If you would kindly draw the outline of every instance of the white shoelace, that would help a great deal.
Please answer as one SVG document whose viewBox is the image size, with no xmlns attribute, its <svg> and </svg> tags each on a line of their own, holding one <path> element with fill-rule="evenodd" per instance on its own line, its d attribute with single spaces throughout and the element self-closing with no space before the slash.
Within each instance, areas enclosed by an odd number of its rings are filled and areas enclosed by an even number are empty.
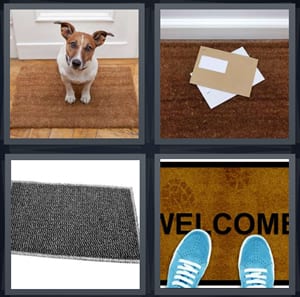
<svg viewBox="0 0 300 297">
<path fill-rule="evenodd" d="M 181 259 L 179 261 L 180 264 L 177 266 L 177 270 L 176 273 L 172 282 L 172 285 L 181 287 L 182 288 L 190 288 L 194 285 L 195 279 L 197 274 L 201 268 L 202 267 L 198 264 L 189 260 Z"/>
<path fill-rule="evenodd" d="M 249 288 L 266 288 L 266 282 L 267 276 L 264 274 L 267 273 L 267 270 L 262 268 L 248 268 L 244 270 L 246 279 L 246 287 Z"/>
</svg>

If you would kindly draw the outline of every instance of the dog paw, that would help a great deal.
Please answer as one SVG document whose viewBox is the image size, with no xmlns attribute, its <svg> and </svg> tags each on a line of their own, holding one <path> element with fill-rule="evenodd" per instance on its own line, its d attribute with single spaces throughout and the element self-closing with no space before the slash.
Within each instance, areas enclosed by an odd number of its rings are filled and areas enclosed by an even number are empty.
<svg viewBox="0 0 300 297">
<path fill-rule="evenodd" d="M 73 95 L 66 95 L 65 100 L 67 102 L 71 104 L 75 102 L 76 100 L 75 96 Z"/>
<path fill-rule="evenodd" d="M 92 97 L 88 94 L 89 95 L 82 95 L 80 99 L 80 101 L 84 103 L 84 104 L 88 104 L 90 102 L 91 98 Z"/>
</svg>

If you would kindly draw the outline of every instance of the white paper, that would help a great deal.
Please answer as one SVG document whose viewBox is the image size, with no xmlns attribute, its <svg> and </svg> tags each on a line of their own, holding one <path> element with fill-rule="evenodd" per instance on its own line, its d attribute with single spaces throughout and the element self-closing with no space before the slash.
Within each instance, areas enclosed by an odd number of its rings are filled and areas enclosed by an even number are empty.
<svg viewBox="0 0 300 297">
<path fill-rule="evenodd" d="M 223 73 L 225 73 L 227 68 L 228 62 L 228 61 L 217 58 L 212 57 L 204 55 L 202 56 L 201 56 L 198 67 L 201 68 L 212 71 Z"/>
<path fill-rule="evenodd" d="M 225 102 L 233 98 L 236 94 L 226 92 L 215 89 L 208 88 L 203 86 L 197 85 L 197 86 L 210 108 L 212 109 Z M 262 74 L 259 70 L 260 69 L 256 68 L 255 76 L 254 77 L 253 86 L 259 83 L 265 79 Z M 249 56 L 244 47 L 240 47 L 232 52 L 233 53 L 246 56 Z"/>
</svg>

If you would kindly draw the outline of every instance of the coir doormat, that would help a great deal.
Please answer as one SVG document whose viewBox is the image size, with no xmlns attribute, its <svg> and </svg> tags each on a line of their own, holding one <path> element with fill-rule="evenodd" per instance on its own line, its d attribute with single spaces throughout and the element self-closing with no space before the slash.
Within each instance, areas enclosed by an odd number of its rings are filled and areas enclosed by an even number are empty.
<svg viewBox="0 0 300 297">
<path fill-rule="evenodd" d="M 11 249 L 13 253 L 96 260 L 123 262 L 139 262 L 139 232 L 131 189 L 127 188 L 102 187 L 78 185 L 48 184 L 21 182 L 13 182 L 11 192 Z"/>
<path fill-rule="evenodd" d="M 268 241 L 274 257 L 275 267 L 275 285 L 288 285 L 289 281 L 289 182 L 288 163 L 266 163 L 262 162 L 245 164 L 239 163 L 217 163 L 179 162 L 171 163 L 162 161 L 160 171 L 160 277 L 162 286 L 166 284 L 167 277 L 170 260 L 177 245 L 187 232 L 193 229 L 203 229 L 209 232 L 212 240 L 212 253 L 208 267 L 199 285 L 240 285 L 238 270 L 238 258 L 241 245 L 244 239 L 251 234 L 260 234 Z"/>
<path fill-rule="evenodd" d="M 11 119 L 10 128 L 133 128 L 138 127 L 138 112 L 136 95 L 130 68 L 126 66 L 110 67 L 99 67 L 97 76 L 91 88 L 91 100 L 89 104 L 84 104 L 80 102 L 80 97 L 82 86 L 74 85 L 77 101 L 73 104 L 65 103 L 65 88 L 61 80 L 58 70 L 56 62 L 46 64 L 42 62 L 32 67 L 26 65 L 22 67 L 16 81 L 17 81 L 15 96 L 12 98 Z"/>
<path fill-rule="evenodd" d="M 289 125 L 289 89 L 289 43 L 285 40 L 260 40 L 216 41 L 162 40 L 160 45 L 160 138 L 264 138 L 283 139 L 288 137 Z M 244 46 L 250 57 L 259 59 L 258 68 L 265 77 L 264 81 L 253 87 L 250 98 L 238 96 L 214 109 L 210 109 L 196 86 L 189 83 L 190 75 L 193 69 L 200 46 L 205 46 L 230 52 L 242 46 Z"/>
</svg>

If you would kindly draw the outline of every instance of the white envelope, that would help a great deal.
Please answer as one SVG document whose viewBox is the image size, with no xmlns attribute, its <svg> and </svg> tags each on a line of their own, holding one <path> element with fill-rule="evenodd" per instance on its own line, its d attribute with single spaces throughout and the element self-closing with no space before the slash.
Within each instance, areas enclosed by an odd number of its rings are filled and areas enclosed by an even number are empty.
<svg viewBox="0 0 300 297">
<path fill-rule="evenodd" d="M 234 94 L 222 91 L 215 89 L 213 89 L 202 86 L 197 85 L 197 86 L 210 108 L 212 109 L 225 102 L 233 98 L 237 94 Z M 257 84 L 265 79 L 257 67 L 255 74 L 253 84 L 252 83 L 253 86 Z M 240 47 L 232 52 L 233 53 L 246 56 L 249 56 L 244 47 Z"/>
</svg>

